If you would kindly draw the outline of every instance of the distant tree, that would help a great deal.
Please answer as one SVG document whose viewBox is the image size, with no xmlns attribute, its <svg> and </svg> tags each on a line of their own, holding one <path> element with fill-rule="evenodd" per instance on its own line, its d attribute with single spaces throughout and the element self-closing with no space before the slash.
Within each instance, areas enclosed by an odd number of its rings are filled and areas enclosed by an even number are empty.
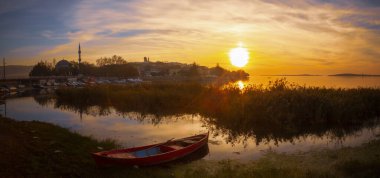
<svg viewBox="0 0 380 178">
<path fill-rule="evenodd" d="M 34 66 L 29 74 L 29 76 L 49 76 L 53 75 L 53 68 L 52 64 L 49 63 L 45 61 L 46 62 L 41 61 L 39 62 Z"/>
<path fill-rule="evenodd" d="M 188 71 L 188 75 L 191 77 L 196 77 L 200 75 L 199 72 L 198 68 L 200 67 L 194 62 L 191 66 Z"/>
<path fill-rule="evenodd" d="M 169 70 L 167 69 L 163 69 L 158 72 L 151 72 L 150 74 L 153 76 L 168 76 L 169 74 Z"/>
<path fill-rule="evenodd" d="M 79 64 L 79 71 L 80 69 L 79 73 L 80 73 L 87 76 L 92 76 L 97 75 L 97 72 L 98 68 L 93 64 L 87 62 L 83 62 Z"/>
<path fill-rule="evenodd" d="M 231 72 L 230 71 L 231 78 L 236 79 L 248 79 L 249 75 L 248 73 L 243 70 L 239 70 Z"/>
<path fill-rule="evenodd" d="M 69 69 L 71 74 L 74 75 L 78 75 L 79 73 L 79 63 L 76 61 L 70 61 L 71 65 L 71 67 Z"/>
<path fill-rule="evenodd" d="M 103 57 L 96 60 L 97 65 L 100 66 L 110 65 L 119 64 L 127 64 L 127 61 L 120 56 L 114 55 L 111 57 Z"/>
<path fill-rule="evenodd" d="M 211 68 L 211 71 L 210 72 L 212 75 L 221 76 L 229 71 L 227 71 L 227 70 L 219 66 L 219 64 L 217 64 L 216 67 Z"/>
<path fill-rule="evenodd" d="M 97 72 L 97 76 L 115 77 L 126 78 L 138 77 L 139 75 L 137 68 L 130 64 L 114 64 L 112 65 L 105 65 L 98 68 Z"/>
<path fill-rule="evenodd" d="M 179 72 L 180 75 L 187 77 L 199 77 L 200 75 L 198 68 L 199 70 L 199 66 L 194 62 L 190 67 L 183 69 L 180 71 Z"/>
</svg>

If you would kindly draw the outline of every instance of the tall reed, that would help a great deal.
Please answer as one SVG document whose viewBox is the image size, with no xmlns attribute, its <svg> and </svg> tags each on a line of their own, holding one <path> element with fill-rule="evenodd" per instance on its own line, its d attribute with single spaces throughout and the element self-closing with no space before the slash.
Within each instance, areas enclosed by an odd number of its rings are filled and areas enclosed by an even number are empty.
<svg viewBox="0 0 380 178">
<path fill-rule="evenodd" d="M 300 86 L 288 83 L 284 78 L 270 83 L 266 86 L 260 85 L 251 85 L 242 90 L 235 86 L 221 87 L 191 83 L 185 83 L 143 84 L 123 86 L 117 85 L 102 85 L 77 89 L 69 88 L 57 90 L 57 106 L 70 106 L 85 111 L 89 106 L 113 107 L 120 112 L 139 112 L 145 114 L 153 114 L 159 116 L 178 114 L 199 114 L 208 118 L 206 123 L 210 128 L 228 133 L 232 140 L 242 135 L 249 136 L 255 136 L 259 142 L 264 139 L 288 139 L 307 134 L 322 134 L 328 131 L 337 136 L 352 132 L 361 128 L 371 126 L 378 122 L 380 114 L 380 89 L 374 88 L 358 88 L 350 89 Z"/>
</svg>

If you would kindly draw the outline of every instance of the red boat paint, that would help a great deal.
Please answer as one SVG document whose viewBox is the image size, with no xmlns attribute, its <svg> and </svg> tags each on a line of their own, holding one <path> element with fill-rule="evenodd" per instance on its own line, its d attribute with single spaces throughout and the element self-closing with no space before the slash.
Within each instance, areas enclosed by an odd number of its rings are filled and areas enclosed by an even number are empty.
<svg viewBox="0 0 380 178">
<path fill-rule="evenodd" d="M 206 133 L 180 139 L 172 140 L 165 142 L 151 145 L 115 150 L 92 153 L 92 157 L 93 157 L 97 165 L 107 165 L 140 166 L 144 166 L 155 165 L 175 160 L 183 157 L 196 151 L 208 143 L 208 138 L 209 134 Z"/>
</svg>

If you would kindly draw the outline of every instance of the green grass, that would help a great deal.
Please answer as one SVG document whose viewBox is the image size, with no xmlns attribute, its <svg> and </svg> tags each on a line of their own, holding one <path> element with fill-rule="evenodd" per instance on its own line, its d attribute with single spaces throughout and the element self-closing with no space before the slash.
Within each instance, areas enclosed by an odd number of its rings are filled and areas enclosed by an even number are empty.
<svg viewBox="0 0 380 178">
<path fill-rule="evenodd" d="M 329 132 L 338 137 L 355 132 L 365 127 L 371 127 L 379 123 L 380 113 L 380 88 L 364 88 L 342 89 L 318 87 L 306 87 L 289 84 L 285 79 L 270 82 L 267 86 L 249 86 L 242 91 L 235 87 L 224 87 L 209 86 L 193 83 L 180 83 L 144 84 L 123 86 L 115 85 L 105 85 L 81 88 L 82 89 L 72 88 L 61 89 L 56 92 L 56 106 L 81 112 L 87 112 L 91 106 L 99 106 L 103 112 L 112 107 L 121 112 L 139 112 L 143 114 L 152 114 L 157 116 L 156 122 L 160 121 L 160 116 L 183 114 L 199 114 L 208 118 L 206 122 L 210 130 L 220 131 L 229 135 L 232 142 L 243 136 L 248 137 L 255 136 L 258 142 L 268 139 L 289 140 L 303 135 L 312 134 L 320 135 Z"/>
<path fill-rule="evenodd" d="M 230 160 L 214 161 L 201 160 L 192 162 L 188 164 L 182 163 L 171 164 L 159 167 L 132 168 L 128 167 L 114 167 L 100 168 L 96 166 L 91 158 L 89 153 L 100 150 L 97 147 L 102 147 L 105 149 L 115 148 L 117 145 L 112 140 L 101 141 L 97 141 L 91 138 L 72 133 L 67 130 L 54 125 L 35 121 L 29 122 L 22 122 L 0 117 L 0 173 L 1 177 L 155 177 L 162 178 L 174 177 L 178 178 L 189 177 L 191 178 L 208 177 L 228 178 L 233 177 L 306 177 L 380 177 L 380 140 L 376 140 L 358 147 L 352 148 L 348 147 L 337 150 L 315 150 L 310 152 L 293 154 L 289 155 L 272 152 L 268 152 L 259 160 L 247 162 L 242 162 Z"/>
<path fill-rule="evenodd" d="M 116 148 L 115 142 L 111 140 L 96 141 L 88 137 L 80 136 L 79 134 L 73 133 L 63 128 L 54 125 L 36 121 L 28 122 L 19 122 L 5 118 L 0 118 L 0 173 L 1 177 L 54 177 L 58 175 L 66 177 L 74 176 L 91 175 L 95 165 L 90 155 L 91 152 L 99 151 L 98 147 L 105 149 Z"/>
</svg>

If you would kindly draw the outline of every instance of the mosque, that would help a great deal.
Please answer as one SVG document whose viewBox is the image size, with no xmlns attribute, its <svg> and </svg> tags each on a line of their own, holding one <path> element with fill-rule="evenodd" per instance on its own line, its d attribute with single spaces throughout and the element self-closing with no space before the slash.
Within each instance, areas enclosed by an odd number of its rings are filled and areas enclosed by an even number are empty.
<svg viewBox="0 0 380 178">
<path fill-rule="evenodd" d="M 72 66 L 72 65 L 73 64 L 68 61 L 64 59 L 63 59 L 59 61 L 58 61 L 55 66 L 55 71 L 56 69 L 57 73 L 67 75 L 72 75 L 72 71 L 70 70 Z M 78 63 L 80 67 L 81 61 L 81 47 L 79 42 L 78 53 Z"/>
</svg>

